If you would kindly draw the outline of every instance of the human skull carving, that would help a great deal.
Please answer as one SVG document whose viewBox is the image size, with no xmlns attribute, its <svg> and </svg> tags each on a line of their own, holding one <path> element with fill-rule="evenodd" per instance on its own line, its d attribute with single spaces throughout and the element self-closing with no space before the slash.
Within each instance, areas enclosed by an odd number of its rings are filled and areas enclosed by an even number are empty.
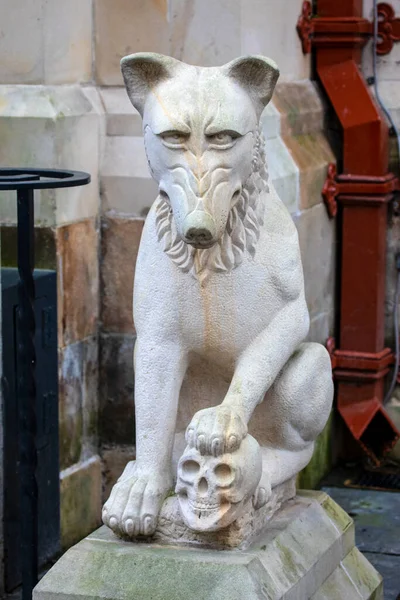
<svg viewBox="0 0 400 600">
<path fill-rule="evenodd" d="M 261 478 L 262 470 L 262 456 L 260 447 L 255 439 L 248 434 L 237 451 L 217 457 L 207 455 L 203 456 L 197 449 L 187 447 L 179 461 L 176 488 L 180 507 L 184 522 L 192 530 L 201 532 L 218 530 L 228 526 L 239 517 L 243 506 L 253 495 Z"/>
</svg>

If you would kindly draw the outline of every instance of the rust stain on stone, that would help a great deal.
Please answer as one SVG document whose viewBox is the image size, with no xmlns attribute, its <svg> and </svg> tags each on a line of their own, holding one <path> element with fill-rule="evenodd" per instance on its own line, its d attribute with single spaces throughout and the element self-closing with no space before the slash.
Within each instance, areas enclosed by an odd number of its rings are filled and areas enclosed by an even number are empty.
<svg viewBox="0 0 400 600">
<path fill-rule="evenodd" d="M 99 308 L 98 298 L 99 280 L 98 250 L 99 236 L 95 221 L 91 219 L 58 228 L 56 232 L 58 277 L 58 318 L 59 346 L 64 346 L 95 334 L 97 327 Z"/>
<path fill-rule="evenodd" d="M 200 283 L 199 288 L 203 307 L 204 325 L 204 349 L 206 354 L 212 347 L 212 340 L 216 334 L 215 328 L 216 326 L 216 322 L 213 318 L 213 307 L 215 304 L 213 301 L 213 295 L 209 285 Z"/>
<path fill-rule="evenodd" d="M 132 310 L 132 294 L 134 279 L 134 272 L 144 221 L 139 219 L 135 220 L 108 217 L 103 219 L 102 224 L 101 255 L 102 264 L 101 277 L 102 294 L 101 299 L 101 318 L 104 331 L 111 333 L 123 333 L 134 334 L 134 328 Z"/>
<path fill-rule="evenodd" d="M 154 5 L 159 12 L 165 16 L 167 16 L 168 7 L 168 3 L 167 0 L 153 0 L 154 4 Z"/>
</svg>

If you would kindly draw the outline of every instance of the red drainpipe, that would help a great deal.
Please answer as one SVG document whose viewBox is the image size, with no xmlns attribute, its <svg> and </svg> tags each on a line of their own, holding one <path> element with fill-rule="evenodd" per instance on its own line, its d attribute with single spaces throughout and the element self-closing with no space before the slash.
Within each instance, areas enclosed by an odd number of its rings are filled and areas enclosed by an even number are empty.
<svg viewBox="0 0 400 600">
<path fill-rule="evenodd" d="M 337 176 L 334 165 L 330 166 L 323 192 L 328 210 L 333 217 L 338 212 L 338 228 L 340 232 L 339 275 L 340 290 L 338 336 L 336 340 L 328 340 L 336 384 L 338 410 L 353 436 L 377 465 L 383 456 L 396 443 L 400 435 L 383 406 L 385 378 L 393 361 L 393 352 L 384 345 L 384 323 L 386 236 L 388 205 L 398 184 L 396 177 L 388 171 L 388 127 L 378 108 L 360 71 L 361 50 L 372 33 L 372 24 L 362 17 L 362 0 L 317 0 L 316 17 L 311 16 L 311 3 L 304 2 L 298 28 L 305 52 L 315 49 L 317 74 L 343 129 L 343 144 L 341 174 Z M 396 37 L 388 34 L 378 50 L 384 53 Z M 380 33 L 384 32 L 380 23 Z"/>
</svg>

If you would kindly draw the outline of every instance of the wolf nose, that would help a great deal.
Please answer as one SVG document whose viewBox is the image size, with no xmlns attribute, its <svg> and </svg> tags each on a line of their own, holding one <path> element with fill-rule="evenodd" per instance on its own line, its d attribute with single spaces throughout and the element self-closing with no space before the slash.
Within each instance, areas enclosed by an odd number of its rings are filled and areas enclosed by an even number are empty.
<svg viewBox="0 0 400 600">
<path fill-rule="evenodd" d="M 216 238 L 216 227 L 213 218 L 207 213 L 205 211 L 195 210 L 186 217 L 183 226 L 183 237 L 186 242 L 196 247 L 206 247 L 212 245 Z"/>
<path fill-rule="evenodd" d="M 187 231 L 186 236 L 187 240 L 190 242 L 206 243 L 212 240 L 212 233 L 208 230 L 204 228 L 198 228 L 192 227 Z"/>
</svg>

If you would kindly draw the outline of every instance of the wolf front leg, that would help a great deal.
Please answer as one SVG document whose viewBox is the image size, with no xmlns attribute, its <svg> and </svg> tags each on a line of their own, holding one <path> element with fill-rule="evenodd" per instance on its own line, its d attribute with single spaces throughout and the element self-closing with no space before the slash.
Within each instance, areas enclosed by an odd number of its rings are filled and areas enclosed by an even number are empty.
<svg viewBox="0 0 400 600">
<path fill-rule="evenodd" d="M 135 403 L 136 425 L 136 446 L 137 456 L 136 461 L 128 464 L 119 480 L 112 490 L 110 497 L 103 508 L 103 521 L 116 533 L 133 537 L 139 535 L 151 535 L 156 529 L 158 515 L 165 497 L 172 486 L 171 462 L 179 394 L 187 363 L 185 354 L 179 343 L 157 339 L 153 340 L 150 336 L 144 336 L 137 340 L 135 351 Z"/>
<path fill-rule="evenodd" d="M 262 331 L 249 347 L 244 351 L 237 364 L 233 378 L 225 399 L 221 405 L 199 411 L 194 416 L 187 430 L 187 441 L 190 446 L 195 447 L 203 454 L 218 455 L 236 450 L 247 433 L 247 425 L 256 407 L 263 399 L 266 393 L 295 350 L 306 337 L 309 326 L 309 316 L 303 293 L 297 299 L 287 304 L 275 317 L 266 329 Z"/>
</svg>

